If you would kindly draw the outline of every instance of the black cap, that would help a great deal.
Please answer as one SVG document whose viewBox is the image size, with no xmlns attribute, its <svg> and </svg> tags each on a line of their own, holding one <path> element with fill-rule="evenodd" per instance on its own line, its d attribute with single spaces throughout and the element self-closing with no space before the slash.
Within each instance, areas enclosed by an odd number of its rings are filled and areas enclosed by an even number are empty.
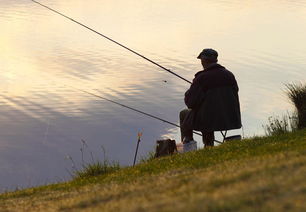
<svg viewBox="0 0 306 212">
<path fill-rule="evenodd" d="M 217 60 L 218 56 L 218 55 L 217 51 L 213 49 L 208 48 L 206 49 L 205 49 L 201 52 L 197 58 L 200 59 L 204 58 L 203 59 L 213 60 Z"/>
</svg>

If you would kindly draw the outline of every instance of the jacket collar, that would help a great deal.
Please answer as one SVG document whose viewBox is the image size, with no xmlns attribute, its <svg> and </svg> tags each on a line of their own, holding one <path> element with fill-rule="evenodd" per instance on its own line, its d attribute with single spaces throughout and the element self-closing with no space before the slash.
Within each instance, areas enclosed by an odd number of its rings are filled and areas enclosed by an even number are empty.
<svg viewBox="0 0 306 212">
<path fill-rule="evenodd" d="M 211 70 L 218 67 L 219 68 L 220 67 L 224 67 L 222 66 L 221 65 L 217 63 L 212 63 L 214 64 L 211 64 L 203 70 L 206 71 Z"/>
<path fill-rule="evenodd" d="M 195 76 L 196 78 L 199 74 L 204 73 L 207 71 L 210 71 L 216 68 L 224 68 L 224 67 L 217 63 L 214 63 L 208 66 L 208 67 L 203 70 L 198 72 L 198 73 L 195 74 Z"/>
</svg>

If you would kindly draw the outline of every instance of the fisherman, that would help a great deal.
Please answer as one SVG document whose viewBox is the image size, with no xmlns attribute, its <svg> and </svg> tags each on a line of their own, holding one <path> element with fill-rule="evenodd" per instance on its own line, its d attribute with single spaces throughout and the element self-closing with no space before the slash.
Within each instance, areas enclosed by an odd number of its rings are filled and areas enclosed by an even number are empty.
<svg viewBox="0 0 306 212">
<path fill-rule="evenodd" d="M 200 59 L 204 70 L 196 73 L 190 88 L 186 91 L 184 100 L 186 105 L 188 108 L 181 111 L 179 116 L 180 120 L 181 136 L 181 140 L 184 144 L 193 141 L 193 130 L 200 131 L 202 132 L 202 138 L 205 147 L 214 146 L 215 137 L 214 136 L 214 131 L 237 129 L 241 128 L 241 122 L 240 107 L 238 93 L 238 86 L 233 74 L 224 67 L 217 63 L 218 61 L 218 52 L 212 49 L 204 49 L 197 58 Z"/>
</svg>

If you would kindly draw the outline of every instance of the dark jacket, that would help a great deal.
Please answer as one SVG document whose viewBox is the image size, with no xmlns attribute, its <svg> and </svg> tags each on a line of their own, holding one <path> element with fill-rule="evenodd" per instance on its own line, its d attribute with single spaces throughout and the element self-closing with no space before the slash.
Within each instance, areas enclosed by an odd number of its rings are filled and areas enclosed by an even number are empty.
<svg viewBox="0 0 306 212">
<path fill-rule="evenodd" d="M 191 87 L 185 92 L 185 103 L 189 109 L 192 109 L 190 113 L 186 118 L 183 124 L 186 128 L 197 130 L 210 132 L 211 131 L 215 131 L 235 129 L 241 128 L 241 119 L 238 92 L 238 86 L 233 74 L 222 66 L 218 64 L 214 64 L 203 71 L 198 72 L 193 80 Z"/>
</svg>

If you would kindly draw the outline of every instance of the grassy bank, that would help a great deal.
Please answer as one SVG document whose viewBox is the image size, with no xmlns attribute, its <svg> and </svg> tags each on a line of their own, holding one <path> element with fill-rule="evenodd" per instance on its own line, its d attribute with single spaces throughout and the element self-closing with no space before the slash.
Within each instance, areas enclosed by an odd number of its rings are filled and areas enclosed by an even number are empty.
<svg viewBox="0 0 306 212">
<path fill-rule="evenodd" d="M 7 193 L 0 195 L 0 211 L 76 211 L 80 210 L 97 211 L 306 211 L 306 129 L 295 132 L 277 136 L 248 139 L 241 141 L 235 141 L 216 147 L 159 159 L 144 163 L 132 168 L 123 168 L 119 170 L 105 175 L 71 181 L 66 183 L 56 184 Z"/>
</svg>

